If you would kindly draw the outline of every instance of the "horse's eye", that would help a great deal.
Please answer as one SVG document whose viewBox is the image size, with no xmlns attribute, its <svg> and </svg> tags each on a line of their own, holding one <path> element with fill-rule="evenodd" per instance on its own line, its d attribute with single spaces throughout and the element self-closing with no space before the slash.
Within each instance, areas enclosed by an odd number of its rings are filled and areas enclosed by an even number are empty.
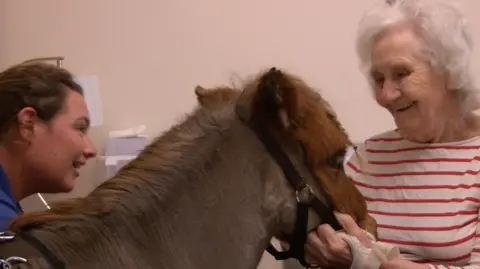
<svg viewBox="0 0 480 269">
<path fill-rule="evenodd" d="M 336 161 L 336 166 L 334 167 L 340 170 L 343 169 L 344 160 L 344 156 L 339 156 L 341 157 L 338 157 Z"/>
<path fill-rule="evenodd" d="M 335 156 L 329 159 L 327 163 L 329 166 L 335 169 L 342 169 L 343 167 L 344 160 L 344 156 L 342 155 L 340 156 Z"/>
</svg>

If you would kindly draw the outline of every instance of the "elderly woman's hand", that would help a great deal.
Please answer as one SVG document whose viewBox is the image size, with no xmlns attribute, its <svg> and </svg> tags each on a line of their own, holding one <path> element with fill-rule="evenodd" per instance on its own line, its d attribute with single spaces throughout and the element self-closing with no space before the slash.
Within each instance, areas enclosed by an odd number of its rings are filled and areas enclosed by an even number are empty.
<svg viewBox="0 0 480 269">
<path fill-rule="evenodd" d="M 352 260 L 352 255 L 348 244 L 335 232 L 329 224 L 323 224 L 318 226 L 316 230 L 309 233 L 306 248 L 306 261 L 310 264 L 318 265 L 323 268 L 338 267 L 350 267 Z M 351 216 L 345 214 L 335 213 L 336 216 L 345 233 L 352 235 L 357 237 L 361 243 L 368 247 L 371 247 L 371 241 L 364 233 L 361 228 L 357 225 Z"/>
</svg>

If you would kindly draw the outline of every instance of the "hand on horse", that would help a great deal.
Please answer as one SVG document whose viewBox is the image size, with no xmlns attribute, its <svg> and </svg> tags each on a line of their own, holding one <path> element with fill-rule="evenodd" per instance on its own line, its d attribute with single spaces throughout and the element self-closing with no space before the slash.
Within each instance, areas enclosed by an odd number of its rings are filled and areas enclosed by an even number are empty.
<svg viewBox="0 0 480 269">
<path fill-rule="evenodd" d="M 310 264 L 319 266 L 322 268 L 349 268 L 352 262 L 352 255 L 349 246 L 337 233 L 329 224 L 321 224 L 316 230 L 309 233 L 308 235 L 306 249 L 306 261 Z M 352 217 L 346 214 L 335 213 L 338 221 L 343 228 L 343 232 L 357 237 L 361 243 L 367 247 L 371 247 L 371 241 L 364 233 L 360 227 L 356 224 Z"/>
</svg>

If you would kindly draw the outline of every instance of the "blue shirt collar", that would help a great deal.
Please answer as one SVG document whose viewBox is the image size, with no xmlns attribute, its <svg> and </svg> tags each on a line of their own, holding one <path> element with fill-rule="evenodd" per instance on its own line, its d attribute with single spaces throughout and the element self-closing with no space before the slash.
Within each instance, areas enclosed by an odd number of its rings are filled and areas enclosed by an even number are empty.
<svg viewBox="0 0 480 269">
<path fill-rule="evenodd" d="M 0 166 L 0 192 L 4 192 L 11 201 L 16 205 L 19 212 L 22 212 L 22 209 L 19 203 L 15 199 L 11 190 L 11 188 L 9 180 L 1 165 Z"/>
</svg>

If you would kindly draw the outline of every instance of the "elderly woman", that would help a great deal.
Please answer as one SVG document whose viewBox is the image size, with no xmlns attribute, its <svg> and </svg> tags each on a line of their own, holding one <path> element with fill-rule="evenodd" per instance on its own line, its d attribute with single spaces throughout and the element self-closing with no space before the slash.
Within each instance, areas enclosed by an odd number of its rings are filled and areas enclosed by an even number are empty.
<svg viewBox="0 0 480 269">
<path fill-rule="evenodd" d="M 480 268 L 480 227 L 478 223 L 480 200 L 480 120 L 472 111 L 479 108 L 477 93 L 470 70 L 472 53 L 472 41 L 465 25 L 465 19 L 456 7 L 442 0 L 402 0 L 383 3 L 366 13 L 360 23 L 357 50 L 361 65 L 366 73 L 377 103 L 391 113 L 398 128 L 373 136 L 358 148 L 361 158 L 352 157 L 344 167 L 366 199 L 369 212 L 378 222 L 378 240 L 399 247 L 400 256 L 380 264 L 358 264 L 362 254 L 362 245 L 350 248 L 328 225 L 320 225 L 316 231 L 309 234 L 307 260 L 324 268 L 342 265 L 347 268 L 421 269 L 434 268 Z M 348 233 L 358 234 L 359 229 L 347 216 L 339 216 Z M 365 242 L 366 238 L 360 236 L 361 241 Z"/>
<path fill-rule="evenodd" d="M 28 196 L 39 192 L 46 193 L 68 192 L 73 189 L 75 181 L 78 176 L 78 169 L 85 164 L 88 159 L 94 157 L 96 152 L 87 134 L 90 125 L 88 111 L 83 95 L 83 90 L 74 80 L 72 75 L 66 70 L 48 64 L 39 63 L 15 65 L 0 73 L 0 231 L 4 230 L 9 220 L 22 212 L 18 202 Z"/>
</svg>

